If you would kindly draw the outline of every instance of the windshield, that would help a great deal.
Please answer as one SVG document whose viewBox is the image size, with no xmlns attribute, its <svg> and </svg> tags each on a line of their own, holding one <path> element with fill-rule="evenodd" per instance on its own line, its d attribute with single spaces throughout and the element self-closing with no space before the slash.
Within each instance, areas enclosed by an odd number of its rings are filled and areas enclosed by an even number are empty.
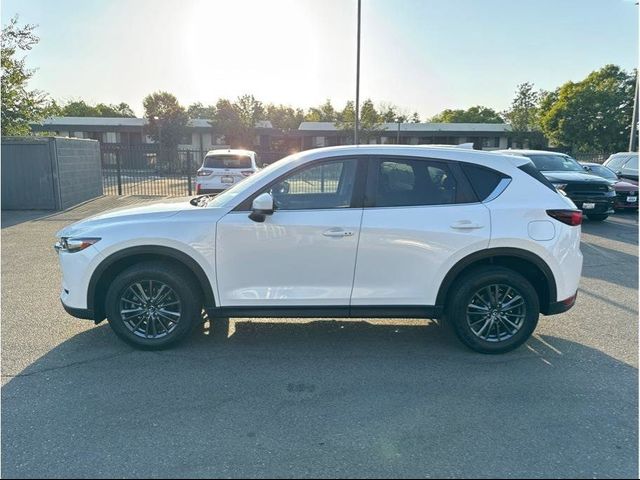
<svg viewBox="0 0 640 480">
<path fill-rule="evenodd" d="M 204 168 L 244 168 L 251 168 L 251 157 L 244 155 L 212 155 L 205 157 L 203 164 Z"/>
<path fill-rule="evenodd" d="M 585 173 L 583 167 L 575 160 L 567 155 L 557 154 L 533 154 L 526 156 L 531 159 L 539 171 L 577 171 Z"/>
<path fill-rule="evenodd" d="M 294 154 L 271 164 L 254 174 L 248 177 L 222 193 L 214 197 L 210 197 L 206 204 L 207 207 L 221 207 L 226 205 L 236 197 L 251 189 L 256 184 L 260 182 L 264 177 L 269 175 L 273 172 L 287 168 L 289 163 L 290 163 L 298 158 L 298 154 Z"/>
<path fill-rule="evenodd" d="M 617 180 L 618 178 L 615 172 L 608 168 L 604 166 L 600 165 L 590 165 L 591 173 L 606 179 L 613 180 Z"/>
</svg>

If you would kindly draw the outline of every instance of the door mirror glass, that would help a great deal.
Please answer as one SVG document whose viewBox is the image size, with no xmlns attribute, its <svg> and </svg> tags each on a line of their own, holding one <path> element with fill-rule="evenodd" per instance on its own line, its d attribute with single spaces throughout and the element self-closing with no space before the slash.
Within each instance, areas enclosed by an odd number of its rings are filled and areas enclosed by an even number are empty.
<svg viewBox="0 0 640 480">
<path fill-rule="evenodd" d="M 249 216 L 250 219 L 257 222 L 264 222 L 267 215 L 272 215 L 274 211 L 274 207 L 273 198 L 270 193 L 266 192 L 261 194 L 254 199 L 252 203 L 252 211 Z"/>
</svg>

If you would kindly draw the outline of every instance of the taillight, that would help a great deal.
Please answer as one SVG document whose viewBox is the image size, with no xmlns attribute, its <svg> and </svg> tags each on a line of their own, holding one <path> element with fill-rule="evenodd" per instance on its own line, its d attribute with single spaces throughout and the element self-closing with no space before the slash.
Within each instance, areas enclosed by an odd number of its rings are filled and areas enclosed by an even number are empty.
<svg viewBox="0 0 640 480">
<path fill-rule="evenodd" d="M 211 174 L 211 172 L 210 171 L 202 170 L 198 170 L 197 172 L 197 176 L 207 176 Z"/>
<path fill-rule="evenodd" d="M 553 218 L 565 224 L 572 226 L 577 226 L 581 225 L 583 218 L 583 213 L 579 210 L 547 210 L 547 214 Z"/>
<path fill-rule="evenodd" d="M 196 195 L 200 194 L 201 186 L 200 184 L 196 184 Z"/>
<path fill-rule="evenodd" d="M 241 173 L 243 176 L 247 177 L 254 173 L 252 170 L 247 170 L 249 171 L 241 171 Z"/>
</svg>

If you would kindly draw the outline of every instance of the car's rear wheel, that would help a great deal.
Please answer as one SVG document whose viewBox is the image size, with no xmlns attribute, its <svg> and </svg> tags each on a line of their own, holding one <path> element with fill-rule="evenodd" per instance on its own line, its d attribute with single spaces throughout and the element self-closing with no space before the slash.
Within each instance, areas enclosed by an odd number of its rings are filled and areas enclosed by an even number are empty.
<svg viewBox="0 0 640 480">
<path fill-rule="evenodd" d="M 607 214 L 587 214 L 587 216 L 589 220 L 598 222 L 603 221 L 607 219 L 609 215 Z"/>
<path fill-rule="evenodd" d="M 148 349 L 163 349 L 175 344 L 185 338 L 200 321 L 202 306 L 198 285 L 187 271 L 177 266 L 160 262 L 145 262 L 126 269 L 115 278 L 108 289 L 105 307 L 109 323 L 114 332 L 125 341 L 137 347 Z"/>
<path fill-rule="evenodd" d="M 459 339 L 470 348 L 478 352 L 492 354 L 508 352 L 520 346 L 531 336 L 537 325 L 540 311 L 538 295 L 529 281 L 515 271 L 501 267 L 481 267 L 466 273 L 454 286 L 446 308 L 446 315 Z"/>
</svg>

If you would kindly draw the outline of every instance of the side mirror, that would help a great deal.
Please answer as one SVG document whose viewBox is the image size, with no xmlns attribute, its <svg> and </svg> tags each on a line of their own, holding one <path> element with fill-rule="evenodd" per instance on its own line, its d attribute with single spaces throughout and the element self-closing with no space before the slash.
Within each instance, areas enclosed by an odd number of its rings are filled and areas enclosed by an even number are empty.
<svg viewBox="0 0 640 480">
<path fill-rule="evenodd" d="M 254 199 L 252 203 L 252 211 L 249 215 L 249 218 L 253 221 L 261 223 L 265 221 L 267 215 L 272 215 L 274 211 L 274 206 L 273 199 L 270 193 L 265 192 L 261 194 Z"/>
</svg>

